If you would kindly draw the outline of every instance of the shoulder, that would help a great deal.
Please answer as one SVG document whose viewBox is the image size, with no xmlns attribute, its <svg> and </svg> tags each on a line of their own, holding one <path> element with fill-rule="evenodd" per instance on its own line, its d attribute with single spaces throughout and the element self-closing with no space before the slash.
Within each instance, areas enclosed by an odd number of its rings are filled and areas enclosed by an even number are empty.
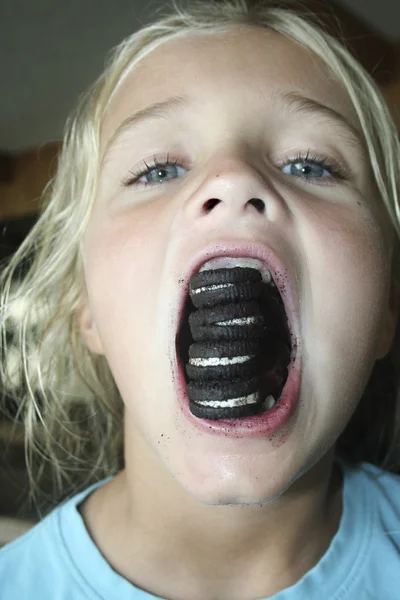
<svg viewBox="0 0 400 600">
<path fill-rule="evenodd" d="M 363 462 L 354 466 L 344 465 L 348 490 L 348 494 L 350 494 L 357 499 L 353 504 L 354 511 L 357 507 L 357 504 L 364 499 L 368 508 L 368 514 L 373 518 L 374 530 L 376 533 L 380 533 L 386 537 L 391 537 L 400 554 L 400 476 L 386 471 L 372 464 Z"/>
<path fill-rule="evenodd" d="M 58 509 L 25 534 L 0 550 L 0 600 L 7 600 L 15 598 L 38 600 L 50 600 L 51 591 L 57 579 L 63 577 L 64 564 L 57 527 Z"/>
<path fill-rule="evenodd" d="M 79 545 L 83 527 L 77 508 L 78 503 L 86 497 L 95 486 L 91 486 L 84 492 L 78 494 L 58 507 L 29 531 L 0 550 L 0 600 L 56 600 L 87 600 L 99 597 L 92 593 L 74 562 L 70 544 L 66 538 L 65 531 Z"/>
<path fill-rule="evenodd" d="M 369 463 L 361 463 L 353 467 L 346 466 L 348 485 L 348 494 L 354 494 L 350 518 L 359 524 L 359 528 L 363 530 L 363 543 L 359 548 L 360 570 L 363 594 L 366 599 L 384 598 L 388 600 L 395 600 L 398 596 L 400 585 L 400 476 L 385 471 Z M 360 509 L 363 504 L 365 511 Z"/>
<path fill-rule="evenodd" d="M 366 492 L 371 495 L 376 504 L 378 512 L 382 515 L 383 518 L 389 522 L 392 520 L 399 523 L 400 517 L 400 476 L 389 472 L 369 463 L 360 463 L 358 468 L 359 476 L 364 479 Z"/>
<path fill-rule="evenodd" d="M 361 468 L 366 479 L 368 492 L 371 496 L 376 513 L 375 525 L 377 534 L 383 538 L 386 544 L 397 557 L 397 569 L 399 584 L 400 586 L 400 476 L 385 471 L 367 463 L 362 463 Z"/>
</svg>

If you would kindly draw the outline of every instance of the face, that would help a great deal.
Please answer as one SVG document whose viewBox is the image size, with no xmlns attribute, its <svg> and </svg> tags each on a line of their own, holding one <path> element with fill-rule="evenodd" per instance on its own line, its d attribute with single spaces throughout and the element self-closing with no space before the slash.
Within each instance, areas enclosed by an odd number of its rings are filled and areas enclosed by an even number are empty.
<svg viewBox="0 0 400 600">
<path fill-rule="evenodd" d="M 344 91 L 315 56 L 276 33 L 254 29 L 243 29 L 228 33 L 189 35 L 164 43 L 134 66 L 112 97 L 101 132 L 102 161 L 98 192 L 83 244 L 87 302 L 82 321 L 82 332 L 91 351 L 105 354 L 126 406 L 126 434 L 133 445 L 144 442 L 148 455 L 196 499 L 211 504 L 264 502 L 279 496 L 324 455 L 343 430 L 357 404 L 376 358 L 389 350 L 392 323 L 388 316 L 390 251 L 386 222 L 379 208 L 355 113 Z M 271 268 L 279 282 L 291 329 L 293 349 L 290 375 L 275 417 L 261 426 L 206 425 L 189 415 L 176 339 L 190 274 L 210 258 L 219 256 L 257 256 Z M 157 103 L 165 103 L 154 111 L 145 110 Z"/>
</svg>

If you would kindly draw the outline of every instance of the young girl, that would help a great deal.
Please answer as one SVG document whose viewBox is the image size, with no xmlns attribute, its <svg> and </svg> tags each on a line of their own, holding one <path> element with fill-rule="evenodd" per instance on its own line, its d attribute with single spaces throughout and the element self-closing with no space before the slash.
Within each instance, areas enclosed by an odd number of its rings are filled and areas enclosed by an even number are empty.
<svg viewBox="0 0 400 600">
<path fill-rule="evenodd" d="M 400 477 L 400 414 L 394 369 L 399 277 L 399 148 L 395 129 L 376 85 L 341 45 L 311 21 L 312 17 L 267 4 L 250 9 L 244 0 L 202 1 L 185 9 L 178 9 L 124 40 L 68 125 L 58 170 L 40 220 L 5 272 L 3 288 L 4 385 L 10 397 L 17 372 L 6 345 L 14 304 L 24 302 L 24 314 L 15 325 L 25 392 L 16 402 L 16 416 L 25 418 L 29 467 L 38 453 L 54 466 L 55 497 L 64 501 L 28 533 L 0 552 L 0 600 L 167 599 L 396 600 L 400 587 Z M 18 286 L 15 278 L 28 271 Z"/>
</svg>

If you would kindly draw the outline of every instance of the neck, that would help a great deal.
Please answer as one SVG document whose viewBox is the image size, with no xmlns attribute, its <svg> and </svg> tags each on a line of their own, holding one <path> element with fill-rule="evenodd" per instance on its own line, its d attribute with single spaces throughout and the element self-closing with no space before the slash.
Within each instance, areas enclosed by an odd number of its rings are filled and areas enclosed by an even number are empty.
<svg viewBox="0 0 400 600">
<path fill-rule="evenodd" d="M 270 596 L 295 583 L 314 566 L 326 551 L 338 527 L 341 513 L 341 485 L 339 473 L 333 463 L 333 451 L 328 454 L 297 481 L 280 497 L 262 506 L 204 506 L 188 495 L 149 451 L 146 444 L 135 441 L 135 452 L 127 453 L 125 470 L 109 483 L 93 494 L 82 507 L 82 512 L 92 537 L 115 570 L 141 588 L 171 600 L 180 600 L 187 597 L 211 600 L 216 599 Z"/>
</svg>

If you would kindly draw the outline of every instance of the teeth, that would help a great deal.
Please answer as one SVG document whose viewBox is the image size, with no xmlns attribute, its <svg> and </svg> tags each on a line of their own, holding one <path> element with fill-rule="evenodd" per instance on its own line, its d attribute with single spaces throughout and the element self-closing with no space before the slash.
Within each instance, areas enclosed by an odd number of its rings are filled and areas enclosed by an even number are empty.
<svg viewBox="0 0 400 600">
<path fill-rule="evenodd" d="M 271 395 L 269 395 L 265 400 L 265 408 L 266 410 L 270 410 L 276 403 L 276 402 L 275 398 Z"/>
<path fill-rule="evenodd" d="M 203 264 L 199 271 L 214 270 L 222 268 L 235 268 L 233 267 L 252 268 L 256 269 L 261 273 L 263 282 L 268 284 L 275 285 L 270 271 L 262 261 L 253 258 L 235 257 L 218 257 Z"/>
</svg>

